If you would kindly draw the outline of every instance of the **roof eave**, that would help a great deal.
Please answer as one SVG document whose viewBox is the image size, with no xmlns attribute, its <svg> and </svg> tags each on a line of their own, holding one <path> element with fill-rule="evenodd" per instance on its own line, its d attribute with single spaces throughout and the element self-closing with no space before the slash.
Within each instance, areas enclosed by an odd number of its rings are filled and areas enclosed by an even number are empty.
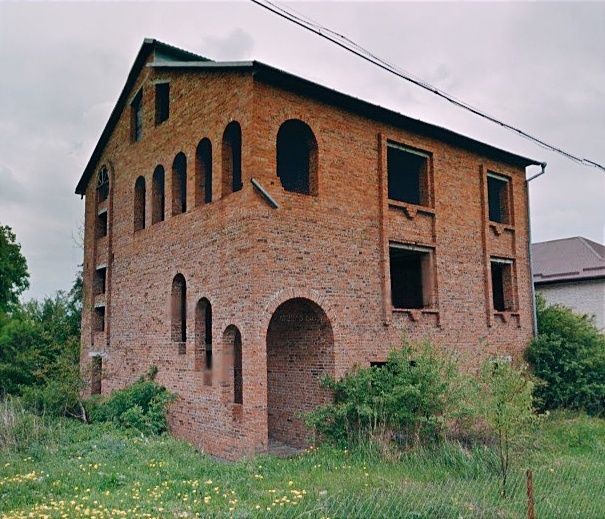
<svg viewBox="0 0 605 519">
<path fill-rule="evenodd" d="M 359 113 L 373 119 L 408 128 L 416 132 L 436 138 L 496 159 L 508 163 L 523 167 L 542 164 L 542 161 L 526 157 L 494 146 L 434 124 L 415 119 L 389 109 L 349 95 L 273 67 L 262 62 L 254 61 L 255 77 L 260 79 L 286 88 L 297 89 L 305 93 L 310 93 L 354 112 Z"/>
</svg>

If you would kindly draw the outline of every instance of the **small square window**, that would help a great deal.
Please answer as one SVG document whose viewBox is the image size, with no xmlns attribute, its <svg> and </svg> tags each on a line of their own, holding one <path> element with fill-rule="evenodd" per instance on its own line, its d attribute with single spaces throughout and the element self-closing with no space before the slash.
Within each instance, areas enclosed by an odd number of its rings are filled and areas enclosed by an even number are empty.
<svg viewBox="0 0 605 519">
<path fill-rule="evenodd" d="M 108 235 L 108 214 L 106 210 L 104 210 L 97 215 L 96 228 L 96 232 L 97 238 L 102 238 Z"/>
<path fill-rule="evenodd" d="M 491 263 L 492 304 L 495 311 L 510 311 L 514 310 L 512 262 L 509 260 L 497 259 L 492 258 Z"/>
<path fill-rule="evenodd" d="M 393 143 L 389 143 L 387 149 L 388 195 L 389 199 L 412 204 L 428 206 L 430 204 L 428 175 L 429 165 L 429 156 L 423 153 L 407 149 Z"/>
<path fill-rule="evenodd" d="M 94 294 L 97 295 L 105 294 L 106 290 L 106 279 L 107 271 L 106 267 L 101 267 L 96 269 L 95 273 L 94 286 Z"/>
<path fill-rule="evenodd" d="M 159 83 L 155 85 L 155 124 L 158 125 L 165 121 L 169 118 L 170 84 L 168 83 Z"/>
<path fill-rule="evenodd" d="M 142 90 L 140 90 L 135 96 L 131 104 L 131 130 L 132 140 L 135 142 L 141 140 L 142 136 L 143 121 L 142 104 Z"/>
<path fill-rule="evenodd" d="M 488 190 L 488 200 L 489 220 L 493 222 L 507 224 L 511 224 L 509 201 L 509 194 L 510 182 L 508 178 L 489 173 L 487 178 Z"/>
<path fill-rule="evenodd" d="M 100 307 L 95 307 L 94 312 L 94 316 L 93 329 L 97 332 L 101 332 L 105 330 L 105 306 L 98 306 Z"/>
<path fill-rule="evenodd" d="M 432 307 L 433 285 L 431 262 L 431 250 L 427 249 L 400 245 L 391 245 L 389 251 L 392 306 L 397 309 L 415 309 L 428 308 Z"/>
</svg>

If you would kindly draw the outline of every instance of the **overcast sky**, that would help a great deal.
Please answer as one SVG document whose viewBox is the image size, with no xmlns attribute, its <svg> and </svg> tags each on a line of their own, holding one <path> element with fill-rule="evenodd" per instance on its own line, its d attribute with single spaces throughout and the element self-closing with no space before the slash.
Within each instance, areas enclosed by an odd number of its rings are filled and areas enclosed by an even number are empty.
<svg viewBox="0 0 605 519">
<path fill-rule="evenodd" d="M 114 105 L 144 37 L 152 37 L 218 60 L 257 59 L 345 92 L 548 163 L 547 174 L 530 184 L 533 241 L 580 235 L 604 243 L 605 221 L 605 172 L 579 166 L 463 111 L 350 55 L 336 47 L 250 3 L 111 3 L 0 3 L 0 222 L 15 229 L 31 271 L 31 288 L 25 297 L 39 297 L 70 286 L 83 253 L 77 244 L 84 204 L 73 190 Z M 481 109 L 580 155 L 605 164 L 605 3 L 376 3 L 313 2 L 288 4 L 302 13 L 346 35 L 382 57 Z"/>
</svg>

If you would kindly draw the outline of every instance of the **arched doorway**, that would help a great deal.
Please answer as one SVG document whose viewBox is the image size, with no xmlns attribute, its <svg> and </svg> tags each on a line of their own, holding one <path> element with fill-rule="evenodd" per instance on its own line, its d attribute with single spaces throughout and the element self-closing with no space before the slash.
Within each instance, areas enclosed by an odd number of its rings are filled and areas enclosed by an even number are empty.
<svg viewBox="0 0 605 519">
<path fill-rule="evenodd" d="M 268 429 L 269 439 L 297 447 L 303 447 L 307 444 L 310 431 L 306 428 L 301 416 L 329 400 L 330 392 L 321 386 L 321 380 L 327 375 L 334 375 L 333 333 L 329 319 L 320 306 L 308 299 L 302 298 L 295 298 L 282 303 L 275 311 L 270 321 L 267 333 L 267 389 Z"/>
</svg>

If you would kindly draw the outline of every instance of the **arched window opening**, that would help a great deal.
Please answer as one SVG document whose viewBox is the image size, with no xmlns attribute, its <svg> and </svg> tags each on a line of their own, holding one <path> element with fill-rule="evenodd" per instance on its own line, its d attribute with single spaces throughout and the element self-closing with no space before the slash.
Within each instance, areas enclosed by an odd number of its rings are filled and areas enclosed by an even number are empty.
<svg viewBox="0 0 605 519">
<path fill-rule="evenodd" d="M 187 186 L 186 156 L 181 152 L 174 159 L 172 170 L 172 215 L 174 216 L 186 212 Z"/>
<path fill-rule="evenodd" d="M 145 228 L 146 191 L 145 180 L 144 176 L 139 176 L 135 182 L 134 193 L 134 232 Z"/>
<path fill-rule="evenodd" d="M 235 326 L 230 324 L 226 329 L 223 335 L 223 348 L 226 359 L 225 366 L 227 369 L 227 380 L 231 378 L 233 390 L 233 402 L 236 404 L 243 404 L 243 381 L 242 358 L 242 342 L 240 330 Z"/>
<path fill-rule="evenodd" d="M 165 213 L 165 175 L 164 168 L 159 164 L 154 171 L 152 181 L 152 224 L 164 221 Z"/>
<path fill-rule="evenodd" d="M 198 145 L 196 151 L 196 161 L 195 200 L 196 206 L 212 202 L 212 147 L 209 138 L 204 138 Z"/>
<path fill-rule="evenodd" d="M 184 353 L 184 347 L 187 335 L 186 330 L 186 282 L 183 274 L 177 274 L 174 278 L 172 283 L 171 302 L 171 338 L 173 342 L 179 343 L 179 353 Z"/>
<path fill-rule="evenodd" d="M 292 119 L 285 122 L 281 125 L 277 135 L 277 174 L 285 190 L 298 193 L 315 195 L 317 191 L 317 142 L 311 128 L 306 124 L 299 120 Z"/>
<path fill-rule="evenodd" d="M 222 197 L 230 193 L 242 190 L 241 154 L 242 140 L 241 128 L 238 122 L 234 121 L 227 125 L 223 135 L 222 148 Z"/>
<path fill-rule="evenodd" d="M 195 371 L 204 371 L 204 382 L 207 386 L 212 384 L 211 374 L 212 368 L 212 308 L 209 299 L 203 298 L 198 301 L 196 306 L 195 319 L 195 339 L 196 343 L 195 354 Z"/>
<path fill-rule="evenodd" d="M 97 199 L 97 203 L 100 203 L 108 199 L 109 193 L 109 173 L 107 167 L 103 166 L 98 174 L 97 180 L 96 193 Z"/>
</svg>

